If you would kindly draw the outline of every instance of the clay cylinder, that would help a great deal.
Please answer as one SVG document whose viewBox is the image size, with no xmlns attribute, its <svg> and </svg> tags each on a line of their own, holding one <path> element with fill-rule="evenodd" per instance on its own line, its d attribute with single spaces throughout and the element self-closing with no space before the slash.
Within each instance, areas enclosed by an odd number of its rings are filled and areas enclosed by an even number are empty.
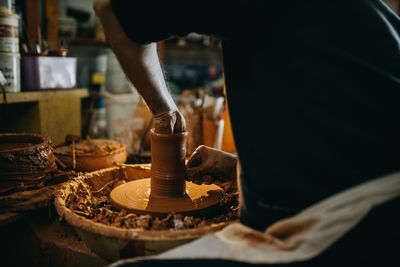
<svg viewBox="0 0 400 267">
<path fill-rule="evenodd" d="M 171 134 L 163 134 L 155 133 L 154 129 L 150 130 L 151 146 L 151 153 L 152 161 L 150 173 L 151 181 L 150 180 L 151 195 L 161 197 L 182 197 L 185 193 L 185 163 L 187 132 Z"/>
</svg>

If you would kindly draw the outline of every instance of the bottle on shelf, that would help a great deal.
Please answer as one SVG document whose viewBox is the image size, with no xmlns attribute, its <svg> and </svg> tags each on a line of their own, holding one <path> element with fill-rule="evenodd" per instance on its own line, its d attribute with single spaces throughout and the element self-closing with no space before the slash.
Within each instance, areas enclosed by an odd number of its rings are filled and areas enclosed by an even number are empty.
<svg viewBox="0 0 400 267">
<path fill-rule="evenodd" d="M 89 129 L 89 136 L 94 139 L 97 138 L 107 138 L 107 126 L 106 113 L 105 104 L 103 100 L 103 96 L 99 95 L 97 99 L 94 107 L 90 124 Z"/>
</svg>

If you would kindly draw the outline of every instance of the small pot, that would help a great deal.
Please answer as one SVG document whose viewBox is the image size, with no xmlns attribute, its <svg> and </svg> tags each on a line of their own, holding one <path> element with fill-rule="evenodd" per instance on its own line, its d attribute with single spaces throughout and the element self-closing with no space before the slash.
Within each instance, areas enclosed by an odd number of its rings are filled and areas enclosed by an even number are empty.
<svg viewBox="0 0 400 267">
<path fill-rule="evenodd" d="M 123 144 L 116 141 L 99 139 L 89 141 L 101 145 L 108 144 L 114 148 L 110 151 L 98 152 L 76 152 L 75 158 L 76 162 L 75 170 L 85 172 L 89 172 L 106 168 L 114 167 L 117 164 L 123 164 L 126 162 L 127 158 L 126 146 Z M 68 168 L 73 169 L 73 158 L 72 151 L 70 147 L 65 145 L 56 148 L 54 152 L 57 158 L 65 164 Z M 78 141 L 76 145 L 78 145 Z"/>
</svg>

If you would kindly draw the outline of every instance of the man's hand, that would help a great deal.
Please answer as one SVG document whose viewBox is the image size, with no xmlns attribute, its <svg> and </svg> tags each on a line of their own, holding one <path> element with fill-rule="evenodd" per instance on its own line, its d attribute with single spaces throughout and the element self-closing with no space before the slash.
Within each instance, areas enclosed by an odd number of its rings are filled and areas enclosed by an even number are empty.
<svg viewBox="0 0 400 267">
<path fill-rule="evenodd" d="M 186 131 L 186 125 L 184 117 L 179 111 L 167 88 L 159 60 L 156 43 L 144 44 L 137 43 L 129 39 L 122 28 L 116 16 L 113 11 L 109 0 L 94 0 L 93 5 L 94 9 L 102 24 L 107 38 L 123 69 L 138 91 L 145 101 L 154 116 L 155 126 L 155 133 L 169 134 Z M 140 27 L 140 25 L 132 25 L 132 27 Z"/>
<path fill-rule="evenodd" d="M 214 183 L 222 187 L 226 191 L 232 187 L 236 187 L 236 181 L 237 177 L 236 170 L 237 156 L 233 154 L 205 146 L 201 144 L 193 153 L 188 160 L 186 168 L 186 176 L 188 181 L 191 181 L 197 184 L 209 184 Z"/>
<path fill-rule="evenodd" d="M 159 114 L 154 115 L 154 122 L 155 132 L 157 133 L 166 134 L 170 134 L 187 131 L 186 130 L 186 123 L 183 115 L 177 110 L 174 110 L 170 111 Z"/>
</svg>

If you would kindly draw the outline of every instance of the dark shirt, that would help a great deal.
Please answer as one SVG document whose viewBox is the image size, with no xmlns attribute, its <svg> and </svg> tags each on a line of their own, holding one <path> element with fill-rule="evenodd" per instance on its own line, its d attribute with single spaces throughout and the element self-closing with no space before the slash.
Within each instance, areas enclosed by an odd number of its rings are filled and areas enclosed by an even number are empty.
<svg viewBox="0 0 400 267">
<path fill-rule="evenodd" d="M 111 0 L 112 7 L 124 30 L 133 41 L 143 43 L 162 40 L 174 35 L 184 35 L 190 32 L 218 35 L 223 39 L 224 70 L 228 101 L 235 141 L 243 170 L 242 185 L 245 207 L 241 219 L 245 224 L 260 229 L 280 218 L 291 215 L 308 206 L 331 195 L 363 182 L 400 169 L 400 19 L 379 0 L 287 0 L 229 1 L 225 0 L 185 1 L 139 1 Z"/>
</svg>

